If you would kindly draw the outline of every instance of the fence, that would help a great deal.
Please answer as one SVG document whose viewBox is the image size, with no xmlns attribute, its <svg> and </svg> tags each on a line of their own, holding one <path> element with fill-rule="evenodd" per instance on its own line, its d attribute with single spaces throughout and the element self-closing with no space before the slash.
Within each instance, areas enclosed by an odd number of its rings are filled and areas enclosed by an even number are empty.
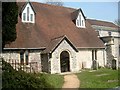
<svg viewBox="0 0 120 90">
<path fill-rule="evenodd" d="M 18 70 L 22 70 L 28 73 L 37 73 L 38 71 L 38 63 L 36 62 L 29 62 L 26 66 L 26 63 L 20 63 L 19 60 L 9 59 L 4 60 L 11 65 L 14 69 L 18 71 Z"/>
</svg>

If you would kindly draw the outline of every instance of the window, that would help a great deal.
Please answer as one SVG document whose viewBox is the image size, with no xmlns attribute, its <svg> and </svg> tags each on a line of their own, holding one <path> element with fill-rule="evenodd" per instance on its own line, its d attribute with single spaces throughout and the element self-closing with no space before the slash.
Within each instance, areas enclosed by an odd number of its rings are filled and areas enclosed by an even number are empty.
<svg viewBox="0 0 120 90">
<path fill-rule="evenodd" d="M 79 26 L 79 20 L 77 20 L 77 26 Z"/>
<path fill-rule="evenodd" d="M 34 9 L 33 9 L 31 4 L 30 3 L 26 3 L 28 4 L 26 5 L 21 13 L 22 13 L 21 16 L 22 14 L 21 18 L 22 16 L 22 22 L 25 23 L 35 23 L 35 17 L 36 19 L 35 15 L 36 17 L 35 13 Z"/>
<path fill-rule="evenodd" d="M 79 27 L 85 28 L 85 21 L 84 17 L 80 14 L 79 14 L 76 20 L 76 26 Z"/>
<path fill-rule="evenodd" d="M 26 13 L 23 13 L 23 20 L 26 21 Z"/>
<path fill-rule="evenodd" d="M 28 51 L 25 51 L 25 55 L 26 65 L 28 65 L 28 59 L 29 61 L 28 55 L 29 55 Z"/>
<path fill-rule="evenodd" d="M 81 15 L 79 15 L 79 26 L 81 26 Z"/>
<path fill-rule="evenodd" d="M 31 14 L 31 21 L 33 21 L 33 14 Z"/>
<path fill-rule="evenodd" d="M 26 62 L 26 65 L 28 65 L 29 59 L 29 55 L 28 51 L 23 52 L 25 51 L 21 51 L 20 54 L 20 62 L 23 66 Z"/>
<path fill-rule="evenodd" d="M 84 21 L 82 19 L 82 26 L 84 26 Z"/>
<path fill-rule="evenodd" d="M 94 50 L 92 50 L 92 60 L 94 60 Z"/>
<path fill-rule="evenodd" d="M 97 60 L 97 50 L 93 51 L 95 52 L 95 60 Z"/>
<path fill-rule="evenodd" d="M 97 60 L 97 50 L 92 50 L 92 60 Z"/>
<path fill-rule="evenodd" d="M 27 7 L 27 21 L 29 21 L 29 7 Z"/>
<path fill-rule="evenodd" d="M 24 52 L 22 50 L 20 53 L 20 62 L 23 66 L 24 62 Z"/>
<path fill-rule="evenodd" d="M 108 35 L 111 36 L 111 32 L 108 32 Z"/>
<path fill-rule="evenodd" d="M 92 66 L 93 70 L 96 70 L 98 66 L 97 63 L 97 50 L 92 50 Z"/>
<path fill-rule="evenodd" d="M 22 22 L 25 23 L 35 23 L 35 17 L 36 19 L 35 15 L 36 17 L 35 12 L 30 3 L 26 3 L 28 4 L 26 5 L 21 13 L 22 13 L 21 16 L 22 14 L 21 18 L 22 16 Z"/>
</svg>

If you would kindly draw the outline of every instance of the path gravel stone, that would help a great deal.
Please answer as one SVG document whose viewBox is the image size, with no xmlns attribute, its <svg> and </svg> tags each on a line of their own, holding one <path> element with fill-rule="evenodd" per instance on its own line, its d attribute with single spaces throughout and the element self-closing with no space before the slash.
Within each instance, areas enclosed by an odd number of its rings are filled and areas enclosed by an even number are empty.
<svg viewBox="0 0 120 90">
<path fill-rule="evenodd" d="M 72 74 L 68 75 L 65 75 L 64 78 L 64 83 L 62 87 L 63 88 L 79 88 L 80 84 L 80 82 L 77 76 L 78 75 Z"/>
</svg>

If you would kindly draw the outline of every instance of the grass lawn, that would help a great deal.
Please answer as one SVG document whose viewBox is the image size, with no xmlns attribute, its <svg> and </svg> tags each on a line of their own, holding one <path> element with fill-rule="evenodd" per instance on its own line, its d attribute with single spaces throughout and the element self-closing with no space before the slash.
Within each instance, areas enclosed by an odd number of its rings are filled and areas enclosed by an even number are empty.
<svg viewBox="0 0 120 90">
<path fill-rule="evenodd" d="M 46 81 L 55 88 L 61 88 L 64 82 L 64 76 L 55 74 L 43 74 L 43 76 L 44 76 Z"/>
<path fill-rule="evenodd" d="M 100 69 L 95 71 L 91 70 L 87 70 L 80 72 L 82 73 L 77 74 L 78 77 L 80 81 L 80 88 L 113 88 L 118 86 L 118 70 L 104 69 Z"/>
</svg>

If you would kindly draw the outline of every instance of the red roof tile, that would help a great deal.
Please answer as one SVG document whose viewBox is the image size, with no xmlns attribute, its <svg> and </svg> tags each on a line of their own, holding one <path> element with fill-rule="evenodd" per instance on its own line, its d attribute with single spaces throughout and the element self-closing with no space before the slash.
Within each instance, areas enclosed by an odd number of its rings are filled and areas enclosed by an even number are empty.
<svg viewBox="0 0 120 90">
<path fill-rule="evenodd" d="M 69 46 L 70 44 L 72 48 L 77 52 L 79 51 L 77 49 L 72 42 L 65 36 L 67 35 L 65 35 L 51 39 L 50 43 L 48 45 L 47 50 L 46 48 L 45 53 L 49 52 L 53 52 L 60 44 L 63 40 L 66 40 L 69 44 Z"/>
<path fill-rule="evenodd" d="M 21 19 L 22 18 L 18 17 L 18 23 L 16 26 L 17 35 L 17 39 L 12 43 L 8 46 L 5 47 L 8 48 L 36 48 L 45 47 L 47 48 L 52 38 L 58 37 L 61 36 L 66 35 L 68 38 L 75 46 L 76 47 L 83 48 L 81 47 L 90 48 L 95 48 L 93 47 L 99 48 L 104 47 L 104 45 L 102 41 L 97 37 L 97 34 L 93 29 L 90 24 L 86 21 L 86 28 L 80 28 L 76 27 L 76 26 L 73 22 L 71 17 L 71 13 L 73 13 L 76 9 L 69 8 L 58 6 L 43 4 L 34 2 L 32 3 L 34 10 L 35 8 L 36 15 L 36 19 L 35 24 L 31 24 L 27 23 L 26 24 L 21 22 Z"/>
</svg>

